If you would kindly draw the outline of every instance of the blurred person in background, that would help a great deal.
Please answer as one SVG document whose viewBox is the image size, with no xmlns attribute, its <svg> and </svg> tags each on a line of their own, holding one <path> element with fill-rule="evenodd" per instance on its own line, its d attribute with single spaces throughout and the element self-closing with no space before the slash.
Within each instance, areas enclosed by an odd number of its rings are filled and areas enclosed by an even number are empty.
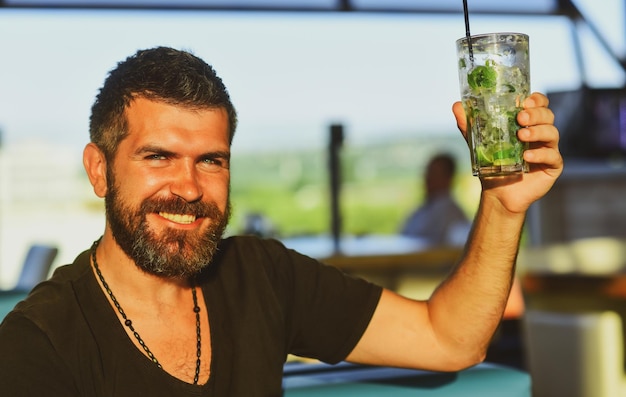
<svg viewBox="0 0 626 397">
<path fill-rule="evenodd" d="M 439 153 L 432 157 L 426 167 L 423 180 L 424 184 L 425 199 L 422 205 L 412 212 L 405 222 L 401 230 L 401 235 L 422 239 L 432 245 L 454 245 L 459 246 L 465 243 L 471 224 L 469 220 L 452 195 L 452 190 L 456 169 L 456 160 L 452 155 L 445 153 Z"/>
</svg>

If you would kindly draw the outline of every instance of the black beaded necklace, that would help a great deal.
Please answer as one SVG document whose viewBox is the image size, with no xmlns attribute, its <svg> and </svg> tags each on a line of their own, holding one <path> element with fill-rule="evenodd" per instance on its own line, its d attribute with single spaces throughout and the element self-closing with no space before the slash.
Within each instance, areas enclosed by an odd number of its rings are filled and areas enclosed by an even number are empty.
<svg viewBox="0 0 626 397">
<path fill-rule="evenodd" d="M 127 316 L 105 280 L 99 268 L 96 258 L 96 249 L 100 240 L 97 240 L 93 243 L 91 256 L 96 273 L 105 290 L 111 299 L 116 308 L 124 320 L 124 325 L 128 327 L 140 345 L 151 360 L 158 368 L 162 369 L 161 365 L 145 343 L 134 327 L 131 320 Z M 201 362 L 201 339 L 200 314 L 200 307 L 198 306 L 196 289 L 195 285 L 192 285 L 192 294 L 194 306 L 193 308 L 196 318 L 196 335 L 197 339 L 196 365 L 194 379 L 194 384 L 198 385 Z"/>
</svg>

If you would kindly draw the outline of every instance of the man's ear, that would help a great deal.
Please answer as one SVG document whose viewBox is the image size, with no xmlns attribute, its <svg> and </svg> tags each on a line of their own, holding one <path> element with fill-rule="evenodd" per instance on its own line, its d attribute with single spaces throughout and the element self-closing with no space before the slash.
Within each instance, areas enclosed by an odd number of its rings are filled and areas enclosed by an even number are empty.
<svg viewBox="0 0 626 397">
<path fill-rule="evenodd" d="M 92 184 L 95 194 L 102 199 L 107 193 L 107 163 L 103 152 L 93 143 L 86 144 L 83 154 L 83 164 L 90 182 Z"/>
</svg>

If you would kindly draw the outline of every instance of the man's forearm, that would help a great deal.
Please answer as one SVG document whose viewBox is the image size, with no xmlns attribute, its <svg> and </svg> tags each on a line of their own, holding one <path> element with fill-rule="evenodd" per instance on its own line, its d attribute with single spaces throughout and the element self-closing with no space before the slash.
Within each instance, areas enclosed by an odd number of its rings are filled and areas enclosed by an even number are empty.
<svg viewBox="0 0 626 397">
<path fill-rule="evenodd" d="M 429 301 L 429 312 L 435 328 L 441 340 L 442 345 L 451 347 L 449 351 L 467 355 L 468 364 L 482 360 L 492 336 L 502 316 L 510 290 L 525 214 L 510 212 L 500 205 L 499 201 L 484 193 L 462 258 L 449 277 L 436 290 Z"/>
</svg>

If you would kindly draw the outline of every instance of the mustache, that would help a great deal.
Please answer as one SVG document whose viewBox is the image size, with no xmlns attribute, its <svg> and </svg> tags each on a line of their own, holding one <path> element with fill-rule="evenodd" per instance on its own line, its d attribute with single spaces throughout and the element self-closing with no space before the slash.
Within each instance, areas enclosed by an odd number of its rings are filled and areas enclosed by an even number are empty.
<svg viewBox="0 0 626 397">
<path fill-rule="evenodd" d="M 144 200 L 140 207 L 141 214 L 164 212 L 176 214 L 183 214 L 194 215 L 198 218 L 203 217 L 214 219 L 221 217 L 224 215 L 214 202 L 188 202 L 180 198 L 177 197 L 173 198 L 156 198 Z"/>
</svg>

